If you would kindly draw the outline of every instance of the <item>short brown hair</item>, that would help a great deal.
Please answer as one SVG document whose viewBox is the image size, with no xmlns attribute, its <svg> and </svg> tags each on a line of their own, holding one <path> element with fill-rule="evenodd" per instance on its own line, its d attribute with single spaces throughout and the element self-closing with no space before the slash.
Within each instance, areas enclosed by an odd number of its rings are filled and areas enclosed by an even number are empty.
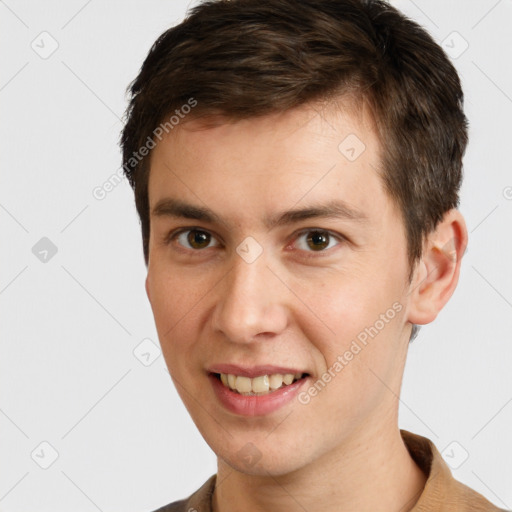
<svg viewBox="0 0 512 512">
<path fill-rule="evenodd" d="M 150 214 L 148 193 L 149 157 L 141 158 L 139 153 L 166 118 L 193 99 L 195 106 L 187 119 L 218 113 L 234 120 L 281 112 L 310 102 L 334 99 L 348 93 L 365 101 L 370 107 L 378 131 L 382 153 L 382 179 L 388 193 L 398 206 L 403 216 L 406 234 L 411 277 L 414 264 L 421 255 L 424 239 L 437 225 L 446 211 L 459 205 L 458 194 L 462 178 L 462 159 L 467 142 L 467 123 L 463 110 L 463 95 L 457 72 L 442 49 L 425 30 L 384 1 L 342 0 L 208 0 L 192 8 L 183 22 L 163 33 L 154 43 L 138 75 L 128 88 L 131 97 L 126 113 L 126 123 L 121 135 L 124 172 L 134 190 L 136 205 L 141 223 L 145 263 L 149 261 Z"/>
</svg>

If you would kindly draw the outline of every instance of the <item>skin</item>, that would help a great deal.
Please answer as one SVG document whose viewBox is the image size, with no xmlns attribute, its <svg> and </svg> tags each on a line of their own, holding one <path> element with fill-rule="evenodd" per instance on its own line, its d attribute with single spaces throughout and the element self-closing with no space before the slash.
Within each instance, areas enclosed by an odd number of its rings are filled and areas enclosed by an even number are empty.
<svg viewBox="0 0 512 512">
<path fill-rule="evenodd" d="M 467 235 L 464 219 L 457 210 L 451 210 L 425 243 L 422 259 L 416 264 L 412 281 L 408 281 L 407 245 L 402 215 L 385 191 L 379 176 L 380 146 L 368 111 L 344 107 L 319 110 L 319 105 L 308 105 L 283 113 L 234 122 L 219 119 L 216 126 L 204 127 L 199 120 L 185 121 L 154 147 L 151 157 L 149 188 L 150 211 L 163 198 L 176 198 L 214 211 L 221 219 L 220 223 L 152 215 L 146 287 L 166 363 L 176 388 L 195 424 L 218 458 L 217 486 L 212 500 L 215 511 L 410 511 L 424 488 L 426 477 L 407 452 L 398 428 L 398 401 L 412 323 L 423 324 L 433 321 L 456 287 Z M 277 364 L 305 370 L 317 381 L 350 346 L 360 332 L 372 325 L 397 302 L 402 308 L 307 405 L 295 400 L 269 415 L 249 417 L 232 414 L 217 401 L 205 369 L 218 362 L 246 365 Z M 268 229 L 263 219 L 279 212 L 325 203 L 338 198 L 364 214 L 365 220 L 318 217 Z M 355 134 L 366 146 L 360 157 L 351 162 L 337 148 L 349 134 Z M 248 264 L 235 250 L 248 235 L 254 238 L 264 251 L 254 262 Z M 205 249 L 191 247 L 187 232 L 169 242 L 168 234 L 184 228 L 206 230 Z M 326 244 L 307 242 L 312 230 L 326 230 L 346 238 L 327 237 Z M 249 466 L 238 452 L 248 446 L 262 458 Z"/>
</svg>

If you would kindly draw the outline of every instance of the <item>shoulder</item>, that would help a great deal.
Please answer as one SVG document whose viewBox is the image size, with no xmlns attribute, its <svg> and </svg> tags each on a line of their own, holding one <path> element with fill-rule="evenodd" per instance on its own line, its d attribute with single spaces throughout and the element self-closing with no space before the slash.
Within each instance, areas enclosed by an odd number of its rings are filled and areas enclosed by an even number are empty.
<svg viewBox="0 0 512 512">
<path fill-rule="evenodd" d="M 441 512 L 512 512 L 497 507 L 482 495 L 454 478 L 450 468 L 432 441 L 427 438 L 400 428 L 403 440 L 413 459 L 426 475 L 427 479 L 424 489 L 411 512 L 426 512 L 434 510 Z"/>
<path fill-rule="evenodd" d="M 216 473 L 208 478 L 198 490 L 186 498 L 173 502 L 158 509 L 152 512 L 211 512 L 211 499 L 215 488 L 216 478 Z"/>
<path fill-rule="evenodd" d="M 188 512 L 186 506 L 187 508 L 187 504 L 188 498 L 187 499 L 183 499 L 169 504 L 162 507 L 154 511 L 155 512 Z"/>
</svg>

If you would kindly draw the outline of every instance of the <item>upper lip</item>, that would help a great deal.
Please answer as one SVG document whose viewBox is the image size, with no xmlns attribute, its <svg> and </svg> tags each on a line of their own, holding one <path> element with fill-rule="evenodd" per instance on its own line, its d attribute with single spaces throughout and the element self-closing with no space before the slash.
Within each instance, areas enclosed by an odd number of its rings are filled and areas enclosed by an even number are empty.
<svg viewBox="0 0 512 512">
<path fill-rule="evenodd" d="M 208 372 L 213 373 L 217 373 L 230 374 L 252 378 L 264 375 L 281 374 L 287 374 L 308 373 L 301 369 L 270 365 L 262 365 L 247 367 L 249 366 L 241 366 L 233 364 L 215 364 L 207 369 Z"/>
</svg>

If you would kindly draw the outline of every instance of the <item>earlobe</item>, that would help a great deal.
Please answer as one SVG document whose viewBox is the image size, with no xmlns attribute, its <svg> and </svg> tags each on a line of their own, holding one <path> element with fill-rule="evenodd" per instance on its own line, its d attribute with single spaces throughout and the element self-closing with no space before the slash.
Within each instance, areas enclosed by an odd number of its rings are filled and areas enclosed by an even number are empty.
<svg viewBox="0 0 512 512">
<path fill-rule="evenodd" d="M 468 237 L 467 230 L 463 216 L 458 210 L 452 209 L 446 213 L 444 217 L 435 230 L 429 236 L 425 244 L 421 259 L 416 267 L 410 290 L 409 311 L 408 320 L 412 323 L 422 325 L 433 321 L 452 295 L 457 285 L 460 271 L 461 263 L 467 244 Z"/>
</svg>

